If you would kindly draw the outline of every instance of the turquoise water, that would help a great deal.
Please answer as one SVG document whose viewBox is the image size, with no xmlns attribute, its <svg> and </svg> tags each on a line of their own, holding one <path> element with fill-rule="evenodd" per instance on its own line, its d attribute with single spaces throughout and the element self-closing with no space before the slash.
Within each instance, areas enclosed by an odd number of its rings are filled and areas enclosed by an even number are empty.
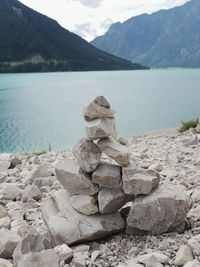
<svg viewBox="0 0 200 267">
<path fill-rule="evenodd" d="M 185 120 L 193 118 L 200 117 L 200 70 L 191 70 L 173 69 L 171 70 L 129 71 L 104 72 L 49 73 L 29 74 L 0 74 L 0 152 L 15 152 L 47 150 L 50 143 L 53 150 L 66 149 L 71 148 L 77 140 L 85 135 L 84 126 L 84 122 L 82 116 L 82 108 L 94 98 L 99 95 L 103 95 L 107 97 L 116 111 L 116 123 L 118 132 L 120 136 L 128 137 L 135 134 L 160 128 L 179 126 L 181 120 Z"/>
</svg>

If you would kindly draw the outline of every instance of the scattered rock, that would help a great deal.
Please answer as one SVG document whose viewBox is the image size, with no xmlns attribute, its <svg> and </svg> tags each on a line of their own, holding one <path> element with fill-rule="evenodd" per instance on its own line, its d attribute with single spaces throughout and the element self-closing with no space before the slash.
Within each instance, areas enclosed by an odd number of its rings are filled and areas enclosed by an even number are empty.
<svg viewBox="0 0 200 267">
<path fill-rule="evenodd" d="M 92 176 L 92 182 L 101 186 L 106 187 L 110 187 L 119 186 L 121 182 L 121 168 L 120 166 L 104 163 L 103 163 L 99 165 L 93 173 Z"/>
<path fill-rule="evenodd" d="M 7 259 L 11 259 L 14 251 L 17 245 L 20 240 L 21 239 L 19 235 L 4 228 L 3 228 L 1 229 L 0 230 L 0 257 Z"/>
<path fill-rule="evenodd" d="M 195 260 L 194 259 L 194 257 L 193 257 L 191 248 L 185 245 L 181 246 L 176 255 L 176 257 L 175 262 L 174 262 L 176 266 L 182 266 L 186 264 L 187 262 Z"/>
<path fill-rule="evenodd" d="M 80 195 L 75 195 L 70 198 L 70 202 L 73 208 L 77 211 L 81 213 L 89 216 L 90 215 L 95 214 L 99 212 L 97 204 L 97 202 L 96 198 L 92 196 Z"/>
<path fill-rule="evenodd" d="M 23 190 L 19 188 L 16 184 L 8 183 L 1 183 L 0 186 L 0 198 L 1 200 L 5 199 L 10 200 L 15 200 L 21 197 Z"/>
<path fill-rule="evenodd" d="M 73 250 L 65 244 L 57 246 L 54 249 L 58 255 L 60 260 L 61 261 L 68 262 L 73 256 Z"/>
<path fill-rule="evenodd" d="M 119 143 L 113 138 L 111 137 L 107 137 L 109 138 L 106 138 L 99 140 L 97 144 L 98 146 L 104 154 L 105 154 L 116 161 L 120 166 L 128 166 L 130 158 L 130 153 L 127 147 L 123 146 Z"/>
<path fill-rule="evenodd" d="M 148 195 L 152 190 L 156 188 L 159 184 L 160 179 L 159 174 L 152 170 L 138 170 L 133 167 L 129 166 L 127 167 L 122 169 L 122 176 L 123 188 L 124 192 L 128 195 L 134 195 L 136 196 L 141 194 L 146 195 Z"/>
<path fill-rule="evenodd" d="M 194 260 L 192 261 L 191 261 L 184 265 L 183 267 L 200 267 L 200 262 L 198 260 Z"/>
<path fill-rule="evenodd" d="M 91 172 L 96 169 L 97 166 L 99 165 L 101 156 L 101 151 L 96 144 L 91 141 L 84 138 L 80 140 L 74 148 L 73 151 L 74 155 L 78 162 L 78 163 L 82 169 L 86 172 Z"/>
<path fill-rule="evenodd" d="M 0 259 L 0 267 L 13 267 L 13 264 L 9 261 L 5 259 Z"/>
<path fill-rule="evenodd" d="M 198 235 L 197 235 L 193 237 L 188 240 L 188 245 L 192 250 L 193 255 L 196 256 L 200 256 L 200 234 Z"/>
<path fill-rule="evenodd" d="M 66 190 L 72 195 L 78 194 L 89 195 L 93 195 L 97 193 L 99 189 L 99 187 L 98 186 L 93 184 L 91 180 L 91 176 L 82 170 L 76 162 L 72 160 L 65 160 L 57 165 L 56 164 L 55 170 L 56 176 L 57 178 Z"/>
</svg>

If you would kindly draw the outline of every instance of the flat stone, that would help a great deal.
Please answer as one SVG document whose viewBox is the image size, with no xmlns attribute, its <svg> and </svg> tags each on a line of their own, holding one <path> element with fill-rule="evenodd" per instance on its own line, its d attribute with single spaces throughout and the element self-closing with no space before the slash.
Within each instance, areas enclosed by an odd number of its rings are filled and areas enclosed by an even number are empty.
<svg viewBox="0 0 200 267">
<path fill-rule="evenodd" d="M 136 167 L 127 166 L 129 167 L 122 168 L 122 180 L 123 188 L 124 192 L 128 195 L 136 195 L 134 196 L 141 195 L 139 194 L 147 195 L 154 189 L 159 185 L 160 178 L 159 174 L 152 170 L 138 170 L 134 168 Z"/>
<path fill-rule="evenodd" d="M 59 181 L 68 192 L 72 195 L 80 194 L 87 195 L 93 195 L 97 193 L 99 189 L 99 187 L 98 186 L 93 184 L 91 180 L 91 176 L 82 170 L 76 161 L 70 160 L 65 160 L 55 166 L 55 170 L 56 176 Z"/>
<path fill-rule="evenodd" d="M 118 142 L 112 137 L 107 137 L 109 138 L 106 138 L 99 140 L 97 144 L 101 151 L 108 156 L 116 161 L 120 166 L 124 166 L 124 167 L 128 166 L 130 159 L 130 153 L 128 148 L 122 145 Z"/>
<path fill-rule="evenodd" d="M 37 253 L 38 252 L 34 253 L 30 252 L 30 253 L 24 255 L 18 265 L 18 267 L 48 267 L 52 266 L 55 267 L 59 267 L 59 257 L 55 251 L 56 250 L 51 249 L 49 250 L 45 250 L 41 252 Z"/>
<path fill-rule="evenodd" d="M 0 259 L 0 267 L 13 267 L 13 264 L 9 261 L 5 259 Z"/>
<path fill-rule="evenodd" d="M 127 220 L 128 232 L 131 233 L 131 229 L 137 229 L 149 234 L 160 234 L 171 231 L 180 225 L 185 221 L 187 214 L 192 206 L 192 200 L 183 189 L 181 186 L 177 186 L 169 184 L 163 184 L 153 191 L 150 195 L 137 197 L 133 203 L 128 216 Z"/>
<path fill-rule="evenodd" d="M 114 114 L 115 112 L 111 109 L 106 107 L 99 104 L 100 101 L 98 101 L 98 102 L 94 100 L 88 106 L 84 108 L 83 113 L 84 117 L 86 121 L 90 121 L 99 118 L 114 118 Z"/>
<path fill-rule="evenodd" d="M 121 167 L 119 166 L 106 163 L 101 163 L 93 173 L 92 175 L 92 179 L 93 183 L 98 184 L 104 187 L 108 187 L 119 186 L 121 182 Z"/>
<path fill-rule="evenodd" d="M 89 241 L 95 240 L 121 231 L 124 229 L 124 222 L 119 213 L 115 213 L 110 215 L 100 215 L 100 214 L 88 216 L 77 212 L 71 207 L 68 194 L 65 190 L 61 190 L 53 193 L 52 197 L 45 199 L 41 205 L 42 214 L 45 221 L 50 231 L 54 241 L 55 245 L 67 244 L 82 243 Z"/>
<path fill-rule="evenodd" d="M 121 187 L 109 188 L 102 187 L 99 192 L 98 197 L 99 209 L 102 214 L 110 214 L 116 212 L 124 205 L 126 201 L 126 197 Z"/>
<path fill-rule="evenodd" d="M 34 234 L 28 234 L 19 242 L 18 243 L 14 251 L 13 255 L 14 265 L 17 266 L 18 266 L 23 257 L 31 252 L 36 253 L 36 252 L 40 252 L 47 249 L 51 249 L 52 247 L 50 240 L 49 240 L 41 234 L 36 233 Z"/>
<path fill-rule="evenodd" d="M 186 264 L 187 262 L 191 261 L 195 260 L 194 259 L 191 248 L 185 245 L 181 246 L 176 255 L 175 262 L 174 262 L 176 266 L 182 266 Z"/>
<path fill-rule="evenodd" d="M 73 153 L 78 163 L 82 169 L 86 172 L 91 172 L 96 169 L 97 166 L 99 165 L 101 156 L 101 151 L 96 144 L 91 141 L 92 140 L 88 140 L 85 138 L 83 138 L 76 144 L 73 150 Z"/>
<path fill-rule="evenodd" d="M 58 255 L 60 260 L 60 261 L 64 261 L 65 262 L 69 260 L 73 257 L 73 251 L 70 247 L 65 244 L 57 246 L 54 249 Z"/>
<path fill-rule="evenodd" d="M 110 136 L 114 136 L 116 135 L 115 128 L 115 122 L 113 118 L 100 118 L 90 121 L 86 121 L 86 132 L 87 138 L 91 140 L 95 140 L 108 137 Z"/>
<path fill-rule="evenodd" d="M 92 196 L 80 195 L 75 195 L 70 198 L 70 200 L 71 206 L 77 211 L 81 213 L 89 216 L 90 215 L 98 213 L 99 211 L 97 204 L 97 202 L 96 198 Z"/>
<path fill-rule="evenodd" d="M 14 251 L 17 245 L 20 240 L 21 239 L 19 235 L 4 228 L 3 228 L 1 229 L 0 230 L 0 257 L 7 259 L 11 259 Z"/>
<path fill-rule="evenodd" d="M 18 187 L 17 185 L 10 183 L 1 183 L 0 186 L 0 198 L 1 200 L 5 199 L 10 200 L 14 200 L 20 197 L 21 197 L 23 190 Z"/>
<path fill-rule="evenodd" d="M 192 250 L 193 255 L 196 256 L 200 256 L 200 234 L 197 235 L 189 239 L 187 244 Z"/>
</svg>

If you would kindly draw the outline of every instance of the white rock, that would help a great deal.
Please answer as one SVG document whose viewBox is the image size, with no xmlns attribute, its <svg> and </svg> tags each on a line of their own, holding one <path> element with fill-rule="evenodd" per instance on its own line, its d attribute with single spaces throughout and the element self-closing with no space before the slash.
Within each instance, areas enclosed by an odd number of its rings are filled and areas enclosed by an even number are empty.
<svg viewBox="0 0 200 267">
<path fill-rule="evenodd" d="M 64 261 L 65 262 L 69 260 L 73 257 L 73 250 L 65 244 L 57 246 L 53 249 L 55 250 L 59 257 L 60 261 Z"/>
<path fill-rule="evenodd" d="M 43 165 L 34 165 L 29 175 L 26 180 L 26 183 L 30 183 L 34 181 L 34 179 L 39 178 L 43 178 L 51 176 L 52 172 L 51 171 L 47 166 Z"/>
<path fill-rule="evenodd" d="M 10 200 L 14 200 L 21 197 L 23 190 L 18 187 L 17 185 L 10 183 L 1 183 L 0 186 L 0 198 L 1 200 L 5 199 Z"/>
<path fill-rule="evenodd" d="M 99 210 L 102 214 L 110 214 L 116 212 L 124 205 L 126 201 L 126 197 L 121 187 L 117 187 L 109 188 L 102 187 L 99 192 L 98 196 Z"/>
<path fill-rule="evenodd" d="M 169 257 L 159 252 L 155 251 L 152 252 L 144 255 L 141 255 L 136 258 L 137 262 L 145 264 L 147 261 L 148 263 L 148 261 L 153 255 L 160 263 L 164 264 L 167 264 L 169 260 Z"/>
<path fill-rule="evenodd" d="M 182 246 L 181 246 L 176 255 L 175 262 L 174 262 L 176 266 L 182 266 L 188 262 L 194 260 L 194 257 L 193 257 L 191 248 L 185 245 L 184 245 Z"/>
<path fill-rule="evenodd" d="M 200 234 L 198 235 L 197 235 L 193 237 L 188 240 L 188 244 L 187 244 L 192 250 L 193 255 L 196 256 L 200 256 Z"/>
<path fill-rule="evenodd" d="M 41 206 L 43 217 L 50 231 L 54 241 L 55 245 L 59 245 L 65 243 L 69 245 L 74 243 L 90 241 L 97 239 L 101 237 L 107 236 L 114 232 L 119 232 L 123 230 L 124 226 L 124 222 L 119 213 L 108 215 L 94 215 L 88 216 L 77 212 L 70 206 L 69 196 L 65 190 L 61 190 L 52 194 L 53 198 L 48 198 L 44 200 Z"/>
<path fill-rule="evenodd" d="M 119 186 L 121 182 L 121 167 L 119 166 L 105 163 L 101 163 L 93 173 L 92 176 L 92 182 L 100 185 L 104 187 L 108 187 Z"/>
<path fill-rule="evenodd" d="M 86 132 L 87 138 L 91 140 L 95 140 L 108 137 L 110 136 L 114 136 L 116 135 L 115 128 L 115 123 L 114 119 L 110 118 L 100 118 L 91 121 L 87 121 L 86 124 Z"/>
<path fill-rule="evenodd" d="M 107 137 L 109 138 L 106 138 L 99 140 L 97 144 L 101 151 L 108 156 L 113 159 L 121 166 L 128 166 L 130 159 L 130 152 L 128 148 L 124 146 L 119 143 L 112 137 Z"/>
<path fill-rule="evenodd" d="M 9 217 L 7 215 L 6 217 L 0 218 L 0 228 L 3 228 L 10 229 L 10 224 L 11 222 Z"/>
<path fill-rule="evenodd" d="M 97 166 L 99 165 L 101 156 L 101 151 L 96 144 L 92 141 L 85 138 L 83 138 L 76 144 L 73 150 L 73 153 L 77 161 L 80 166 L 84 171 L 89 173 L 96 169 Z"/>
<path fill-rule="evenodd" d="M 8 169 L 10 166 L 10 162 L 8 161 L 0 161 L 0 173 L 3 174 L 7 174 Z"/>
<path fill-rule="evenodd" d="M 5 259 L 0 259 L 0 267 L 13 267 L 13 264 L 9 261 Z"/>
<path fill-rule="evenodd" d="M 0 229 L 0 257 L 7 259 L 11 259 L 14 251 L 17 245 L 21 238 L 20 237 L 20 236 L 13 232 L 4 228 Z"/>
<path fill-rule="evenodd" d="M 183 223 L 192 205 L 192 200 L 183 189 L 181 186 L 177 186 L 169 184 L 163 184 L 156 189 L 148 196 L 137 197 L 132 206 L 129 213 L 127 221 L 127 229 L 128 233 L 132 233 L 131 229 L 136 229 L 144 231 L 148 233 L 155 234 L 161 234 L 172 230 Z"/>
<path fill-rule="evenodd" d="M 97 204 L 96 198 L 92 196 L 82 195 L 75 195 L 70 198 L 70 200 L 71 206 L 77 211 L 81 213 L 86 215 L 90 215 L 95 214 L 99 212 Z"/>
<path fill-rule="evenodd" d="M 72 160 L 65 160 L 55 166 L 55 170 L 56 176 L 59 181 L 68 192 L 72 195 L 78 194 L 89 195 L 93 195 L 97 193 L 99 189 L 99 186 L 93 184 L 91 180 L 91 176 L 82 170 L 78 164 L 78 163 Z"/>
<path fill-rule="evenodd" d="M 142 194 L 142 195 L 146 195 L 148 194 L 159 185 L 160 178 L 158 173 L 157 173 L 153 170 L 138 170 L 133 167 L 129 166 L 128 167 L 122 168 L 122 178 L 123 188 L 124 192 L 128 195 L 134 195 L 136 196 Z"/>
<path fill-rule="evenodd" d="M 183 267 L 200 267 L 200 262 L 197 260 L 193 260 L 195 261 L 191 261 L 184 265 Z"/>
</svg>

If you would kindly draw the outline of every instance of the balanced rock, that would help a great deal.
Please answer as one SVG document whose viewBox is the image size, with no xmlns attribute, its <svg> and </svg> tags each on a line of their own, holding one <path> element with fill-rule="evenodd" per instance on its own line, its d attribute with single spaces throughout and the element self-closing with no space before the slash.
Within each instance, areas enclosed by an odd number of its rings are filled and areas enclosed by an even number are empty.
<svg viewBox="0 0 200 267">
<path fill-rule="evenodd" d="M 156 188 L 159 184 L 160 179 L 159 174 L 152 170 L 138 170 L 134 168 L 136 167 L 127 166 L 129 167 L 122 168 L 122 178 L 123 188 L 124 192 L 128 195 L 134 195 L 136 196 L 141 194 L 146 195 L 148 195 L 152 190 Z"/>
<path fill-rule="evenodd" d="M 115 233 L 122 231 L 124 228 L 124 222 L 119 213 L 104 215 L 97 214 L 89 216 L 79 213 L 72 208 L 70 202 L 70 198 L 68 194 L 65 190 L 61 190 L 56 192 L 50 197 L 44 200 L 41 206 L 43 217 L 51 233 L 55 245 L 67 244 L 69 245 L 74 243 L 90 241 Z"/>
<path fill-rule="evenodd" d="M 76 161 L 72 160 L 65 160 L 55 166 L 55 170 L 56 176 L 59 181 L 68 192 L 72 195 L 80 194 L 85 195 L 93 195 L 97 193 L 99 189 L 99 187 L 98 186 L 93 184 L 91 180 L 91 176 L 87 173 L 82 170 Z"/>
<path fill-rule="evenodd" d="M 104 96 L 100 96 L 96 97 L 94 101 L 101 106 L 106 108 L 110 108 L 110 104 Z"/>
<path fill-rule="evenodd" d="M 97 202 L 96 198 L 92 196 L 80 195 L 75 195 L 70 198 L 70 200 L 71 206 L 77 211 L 81 213 L 86 215 L 90 215 L 95 214 L 99 212 L 98 207 L 96 202 Z"/>
<path fill-rule="evenodd" d="M 117 187 L 109 188 L 102 187 L 99 192 L 98 197 L 99 209 L 102 214 L 108 214 L 116 212 L 124 205 L 126 201 L 126 197 L 121 187 Z"/>
<path fill-rule="evenodd" d="M 104 97 L 104 99 L 96 98 L 95 100 L 90 103 L 87 107 L 85 107 L 83 111 L 84 117 L 86 121 L 90 121 L 99 118 L 114 118 L 114 111 L 110 109 L 110 105 Z"/>
<path fill-rule="evenodd" d="M 127 232 L 132 233 L 136 230 L 144 231 L 145 233 L 154 234 L 161 234 L 172 230 L 184 222 L 189 211 L 192 205 L 192 200 L 182 188 L 183 187 L 167 184 L 161 185 L 149 195 L 145 196 L 137 197 L 133 203 L 128 216 L 127 221 Z"/>
<path fill-rule="evenodd" d="M 30 253 L 24 255 L 17 266 L 18 267 L 51 267 L 49 266 L 55 267 L 59 267 L 59 257 L 56 252 L 55 250 L 51 249 L 49 250 L 45 250 L 41 252 L 37 253 L 38 252 L 34 253 L 30 252 Z"/>
<path fill-rule="evenodd" d="M 121 166 L 125 166 L 125 167 L 129 165 L 130 155 L 128 148 L 122 145 L 118 142 L 112 137 L 107 137 L 109 138 L 106 138 L 99 140 L 97 144 L 99 148 L 100 148 L 102 152 L 114 160 Z"/>
<path fill-rule="evenodd" d="M 17 245 L 20 240 L 21 239 L 19 235 L 4 228 L 3 228 L 1 229 L 0 230 L 0 257 L 7 259 L 11 259 L 14 251 Z"/>
<path fill-rule="evenodd" d="M 87 138 L 91 140 L 95 140 L 108 137 L 110 136 L 114 136 L 116 135 L 115 128 L 115 122 L 113 118 L 99 118 L 91 121 L 86 121 L 86 132 Z"/>
<path fill-rule="evenodd" d="M 75 146 L 73 150 L 73 153 L 77 161 L 80 166 L 84 171 L 89 173 L 96 169 L 96 168 L 100 162 L 101 155 L 101 151 L 96 144 L 91 141 L 92 140 L 87 140 L 86 138 L 82 138 Z"/>
<path fill-rule="evenodd" d="M 121 168 L 120 166 L 104 163 L 103 163 L 99 165 L 93 173 L 92 175 L 92 179 L 93 183 L 98 184 L 101 186 L 106 187 L 108 187 L 119 186 L 121 182 Z"/>
</svg>

